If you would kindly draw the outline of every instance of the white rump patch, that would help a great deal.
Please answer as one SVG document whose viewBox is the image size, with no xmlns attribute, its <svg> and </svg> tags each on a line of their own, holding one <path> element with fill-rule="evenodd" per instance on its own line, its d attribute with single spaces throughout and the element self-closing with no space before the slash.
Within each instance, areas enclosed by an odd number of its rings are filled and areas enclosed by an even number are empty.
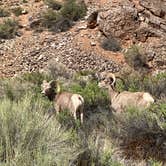
<svg viewBox="0 0 166 166">
<path fill-rule="evenodd" d="M 81 105 L 84 104 L 84 99 L 82 98 L 83 97 L 77 94 L 73 94 L 71 98 L 73 104 L 76 108 Z"/>
<path fill-rule="evenodd" d="M 144 93 L 143 95 L 143 99 L 148 102 L 154 103 L 154 100 L 152 96 L 148 93 Z"/>
</svg>

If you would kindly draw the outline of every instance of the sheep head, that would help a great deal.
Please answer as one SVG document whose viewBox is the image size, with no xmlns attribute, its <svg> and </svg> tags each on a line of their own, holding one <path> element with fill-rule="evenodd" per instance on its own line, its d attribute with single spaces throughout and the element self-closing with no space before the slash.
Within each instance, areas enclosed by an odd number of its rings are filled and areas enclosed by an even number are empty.
<svg viewBox="0 0 166 166">
<path fill-rule="evenodd" d="M 53 100 L 55 96 L 56 92 L 55 94 L 56 83 L 57 82 L 53 80 L 49 82 L 48 82 L 45 80 L 44 79 L 42 85 L 41 83 L 41 88 L 42 92 L 41 93 L 46 96 L 51 100 Z"/>
<path fill-rule="evenodd" d="M 108 89 L 110 87 L 114 88 L 116 83 L 116 78 L 114 74 L 112 73 L 103 72 L 99 74 L 99 81 L 98 86 L 102 88 L 107 88 Z"/>
</svg>

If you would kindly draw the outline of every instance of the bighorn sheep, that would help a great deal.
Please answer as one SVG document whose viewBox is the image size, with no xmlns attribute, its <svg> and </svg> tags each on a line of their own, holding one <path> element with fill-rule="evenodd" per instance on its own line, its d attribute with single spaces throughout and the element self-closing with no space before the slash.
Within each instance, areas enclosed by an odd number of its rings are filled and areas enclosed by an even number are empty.
<svg viewBox="0 0 166 166">
<path fill-rule="evenodd" d="M 128 107 L 132 106 L 138 108 L 148 108 L 153 102 L 154 104 L 154 100 L 153 98 L 149 93 L 145 92 L 128 92 L 130 91 L 117 92 L 115 89 L 116 78 L 114 74 L 113 73 L 102 72 L 99 76 L 99 87 L 106 88 L 109 90 L 109 95 L 111 102 L 111 107 L 117 112 L 121 112 Z"/>
<path fill-rule="evenodd" d="M 78 115 L 82 124 L 83 122 L 83 114 L 84 100 L 82 96 L 78 94 L 74 94 L 69 92 L 60 92 L 60 88 L 56 81 L 51 80 L 53 81 L 48 82 L 45 80 L 44 80 L 41 86 L 42 91 L 42 95 L 43 94 L 49 98 L 49 100 L 53 101 L 54 99 L 54 106 L 57 113 L 58 114 L 65 109 L 69 110 L 70 112 L 74 117 L 76 120 Z M 56 88 L 57 92 L 55 90 Z"/>
</svg>

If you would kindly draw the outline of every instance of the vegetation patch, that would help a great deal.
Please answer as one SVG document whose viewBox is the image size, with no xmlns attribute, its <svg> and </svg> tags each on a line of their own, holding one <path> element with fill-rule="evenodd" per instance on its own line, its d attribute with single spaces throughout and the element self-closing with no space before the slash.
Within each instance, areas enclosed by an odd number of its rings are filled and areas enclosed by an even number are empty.
<svg viewBox="0 0 166 166">
<path fill-rule="evenodd" d="M 61 15 L 64 17 L 69 19 L 73 21 L 76 21 L 84 16 L 85 16 L 86 12 L 86 9 L 87 11 L 85 4 L 83 3 L 82 5 L 80 2 L 80 4 L 75 1 L 77 0 L 68 0 L 70 1 L 66 1 L 61 11 Z"/>
<path fill-rule="evenodd" d="M 44 75 L 40 73 L 26 73 L 20 76 L 10 80 L 6 79 L 0 80 L 0 129 L 1 133 L 0 138 L 0 164 L 5 166 L 13 164 L 16 165 L 49 165 L 77 165 L 123 166 L 120 162 L 116 161 L 114 147 L 121 157 L 133 162 L 143 160 L 147 163 L 158 164 L 166 160 L 165 156 L 166 128 L 166 108 L 165 101 L 157 95 L 157 102 L 147 110 L 138 110 L 135 108 L 130 108 L 123 113 L 117 115 L 111 112 L 109 108 L 109 101 L 107 92 L 98 87 L 98 83 L 94 80 L 89 79 L 84 86 L 78 81 L 81 77 L 85 77 L 90 74 L 94 74 L 89 71 L 84 72 L 76 73 L 76 78 L 70 77 L 70 81 L 67 86 L 64 86 L 69 79 L 61 82 L 64 90 L 80 94 L 85 98 L 84 121 L 83 126 L 71 116 L 67 110 L 57 115 L 53 108 L 53 104 L 46 98 L 41 96 L 41 92 L 40 85 L 44 79 L 48 80 L 52 79 L 52 75 Z M 134 91 L 139 90 L 144 90 L 144 81 L 147 82 L 147 78 L 143 80 L 143 84 L 139 84 L 139 77 L 129 75 L 124 78 L 130 82 L 117 82 L 117 88 L 121 88 L 122 92 L 126 88 Z M 163 73 L 154 77 L 151 81 L 158 80 L 162 80 L 166 77 Z M 64 73 L 58 70 L 55 73 L 55 79 L 59 76 L 63 77 Z M 135 82 L 135 77 L 138 78 Z"/>
<path fill-rule="evenodd" d="M 165 90 L 166 84 L 166 72 L 158 75 L 154 76 L 143 75 L 137 72 L 132 72 L 130 73 L 122 74 L 121 77 L 123 80 L 124 81 L 117 80 L 117 87 L 119 91 L 123 91 L 126 90 L 134 92 L 139 91 L 143 91 L 148 92 L 157 99 L 162 99 L 166 98 L 166 88 Z"/>
<path fill-rule="evenodd" d="M 22 15 L 23 10 L 24 9 L 20 7 L 16 7 L 12 9 L 12 12 L 16 15 L 14 16 L 18 16 Z"/>
<path fill-rule="evenodd" d="M 136 70 L 138 70 L 142 72 L 146 71 L 144 72 L 146 72 L 149 67 L 148 68 L 147 62 L 147 58 L 144 51 L 139 47 L 136 45 L 132 45 L 127 51 L 125 54 L 125 59 L 129 66 L 130 66 Z"/>
<path fill-rule="evenodd" d="M 119 42 L 112 36 L 111 36 L 107 38 L 104 38 L 101 42 L 101 47 L 106 50 L 116 52 L 121 50 L 121 47 Z"/>
<path fill-rule="evenodd" d="M 28 95 L 20 101 L 18 103 L 5 99 L 0 102 L 0 128 L 1 132 L 0 139 L 1 142 L 0 147 L 0 163 L 3 165 L 30 165 L 41 165 L 45 166 L 49 164 L 50 165 L 68 165 L 73 162 L 73 161 L 79 152 L 79 145 L 77 144 L 74 145 L 74 139 L 72 130 L 66 130 L 62 128 L 55 118 L 48 119 L 43 113 L 45 108 L 44 103 L 41 99 L 37 99 L 33 101 L 32 97 Z"/>
<path fill-rule="evenodd" d="M 53 5 L 54 3 L 57 4 L 57 2 L 52 0 L 49 0 L 45 2 L 46 4 L 48 3 L 50 7 L 48 10 L 43 13 L 41 17 L 42 25 L 44 27 L 45 27 L 50 30 L 54 32 L 63 32 L 69 30 L 69 28 L 71 28 L 73 24 L 73 21 L 77 21 L 78 20 L 84 16 L 85 16 L 86 12 L 86 8 L 84 3 L 78 3 L 74 0 L 65 1 L 65 2 L 60 9 L 61 10 L 54 9 Z"/>
<path fill-rule="evenodd" d="M 10 12 L 8 10 L 1 8 L 0 9 L 0 17 L 6 17 L 10 16 Z"/>
<path fill-rule="evenodd" d="M 55 0 L 44 0 L 44 2 L 48 7 L 53 9 L 54 10 L 60 10 L 62 6 L 63 5 L 59 2 Z"/>
<path fill-rule="evenodd" d="M 84 86 L 86 87 L 82 87 L 81 85 L 77 84 L 71 86 L 70 89 L 71 92 L 77 93 L 81 94 L 84 98 L 86 103 L 85 108 L 87 110 L 91 110 L 91 111 L 99 106 L 103 107 L 108 109 L 109 105 L 109 101 L 107 92 L 106 91 L 99 88 L 97 82 L 94 81 L 93 83 L 93 81 L 88 83 Z"/>
<path fill-rule="evenodd" d="M 121 154 L 125 156 L 125 158 L 137 160 L 143 159 L 148 160 L 152 158 L 157 161 L 165 161 L 165 145 L 166 137 L 165 133 L 166 129 L 164 126 L 163 128 L 164 123 L 161 123 L 160 119 L 154 113 L 147 111 L 149 110 L 142 111 L 134 109 L 129 109 L 127 113 L 116 116 L 113 130 L 112 132 L 115 138 L 118 139 L 117 143 L 121 142 L 120 143 Z"/>
<path fill-rule="evenodd" d="M 18 22 L 14 20 L 8 19 L 6 20 L 1 24 L 0 25 L 0 38 L 5 39 L 9 39 L 13 38 L 16 34 L 18 29 Z"/>
</svg>

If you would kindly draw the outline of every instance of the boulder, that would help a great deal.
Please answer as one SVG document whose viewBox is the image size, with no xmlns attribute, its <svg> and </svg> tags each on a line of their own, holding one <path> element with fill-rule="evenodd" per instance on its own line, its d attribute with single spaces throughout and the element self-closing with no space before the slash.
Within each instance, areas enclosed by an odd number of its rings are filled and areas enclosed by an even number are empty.
<svg viewBox="0 0 166 166">
<path fill-rule="evenodd" d="M 164 1 L 160 0 L 139 0 L 139 4 L 136 6 L 133 2 L 127 1 L 124 4 L 124 1 L 121 1 L 120 5 L 110 5 L 109 9 L 103 11 L 99 13 L 99 23 L 98 21 L 100 31 L 101 31 L 107 36 L 113 36 L 120 39 L 121 41 L 128 40 L 139 41 L 144 42 L 146 41 L 148 37 L 159 37 L 166 36 L 166 5 Z"/>
</svg>

